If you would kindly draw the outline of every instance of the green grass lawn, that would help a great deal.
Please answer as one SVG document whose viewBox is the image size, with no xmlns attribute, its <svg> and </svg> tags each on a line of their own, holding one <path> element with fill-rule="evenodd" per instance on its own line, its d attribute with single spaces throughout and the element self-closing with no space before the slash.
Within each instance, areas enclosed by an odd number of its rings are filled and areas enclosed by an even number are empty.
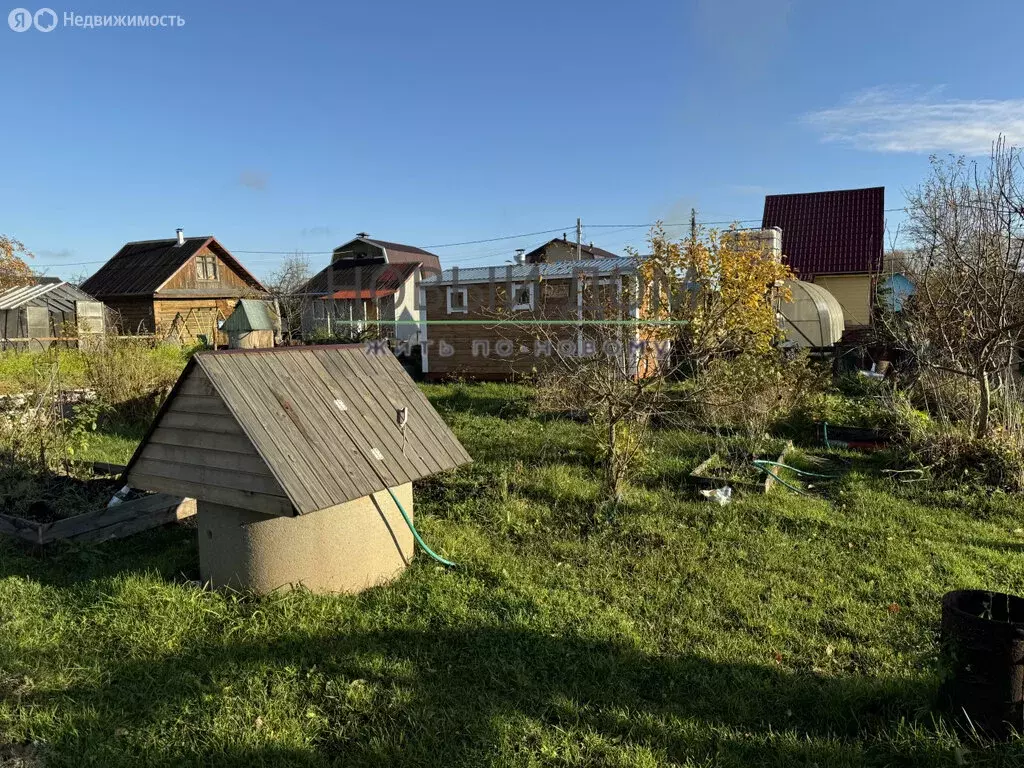
<svg viewBox="0 0 1024 768">
<path fill-rule="evenodd" d="M 939 679 L 936 638 L 940 596 L 951 588 L 980 587 L 1024 593 L 1024 520 L 1016 497 L 968 493 L 884 480 L 872 460 L 855 458 L 845 477 L 811 500 L 781 488 L 722 507 L 695 500 L 685 476 L 709 451 L 707 437 L 662 431 L 641 475 L 615 509 L 599 505 L 593 439 L 584 424 L 530 418 L 527 389 L 496 385 L 427 387 L 427 392 L 476 459 L 474 465 L 418 485 L 416 513 L 421 533 L 434 548 L 461 564 L 450 572 L 421 556 L 398 582 L 354 597 L 294 592 L 260 599 L 200 590 L 188 583 L 199 571 L 192 529 L 182 525 L 95 547 L 58 549 L 41 558 L 0 542 L 0 762 L 19 754 L 35 765 L 266 765 L 853 766 L 1022 765 L 1024 743 L 986 744 L 961 736 L 932 710 Z M 110 460 L 125 459 L 132 435 L 110 438 Z"/>
</svg>

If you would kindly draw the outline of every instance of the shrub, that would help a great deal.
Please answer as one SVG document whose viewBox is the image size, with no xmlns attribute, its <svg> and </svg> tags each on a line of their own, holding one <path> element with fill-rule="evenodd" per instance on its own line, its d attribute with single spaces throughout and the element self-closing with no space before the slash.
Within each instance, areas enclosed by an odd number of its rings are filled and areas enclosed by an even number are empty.
<svg viewBox="0 0 1024 768">
<path fill-rule="evenodd" d="M 98 400 L 109 416 L 116 420 L 135 421 L 151 419 L 193 352 L 198 349 L 163 343 L 152 348 L 144 339 L 110 337 L 103 345 L 84 353 L 86 384 L 95 391 Z"/>
<path fill-rule="evenodd" d="M 977 438 L 967 427 L 947 424 L 935 424 L 932 428 L 920 430 L 910 436 L 904 446 L 910 461 L 930 468 L 934 476 L 950 481 L 980 485 L 1012 491 L 1024 491 L 1024 446 L 1020 435 L 998 428 L 987 438 Z"/>
<path fill-rule="evenodd" d="M 755 452 L 771 431 L 805 409 L 809 400 L 823 389 L 823 375 L 810 364 L 805 355 L 790 360 L 772 352 L 768 354 L 746 354 L 730 359 L 720 359 L 713 362 L 693 382 L 688 393 L 693 403 L 691 414 L 699 425 L 717 430 L 724 429 L 741 432 Z"/>
</svg>

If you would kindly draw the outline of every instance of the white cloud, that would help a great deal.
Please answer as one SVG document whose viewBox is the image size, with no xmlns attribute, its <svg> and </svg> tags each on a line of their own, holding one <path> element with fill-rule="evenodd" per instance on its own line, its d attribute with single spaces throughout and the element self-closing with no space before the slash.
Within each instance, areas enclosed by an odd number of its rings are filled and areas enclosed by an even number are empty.
<svg viewBox="0 0 1024 768">
<path fill-rule="evenodd" d="M 968 155 L 986 155 L 999 134 L 1003 134 L 1011 145 L 1024 145 L 1024 99 L 990 100 L 970 100 L 940 99 L 941 89 L 920 92 L 913 89 L 873 88 L 859 93 L 839 106 L 809 113 L 801 121 L 821 132 L 823 141 L 845 143 L 867 151 L 916 153 L 949 152 Z"/>
</svg>

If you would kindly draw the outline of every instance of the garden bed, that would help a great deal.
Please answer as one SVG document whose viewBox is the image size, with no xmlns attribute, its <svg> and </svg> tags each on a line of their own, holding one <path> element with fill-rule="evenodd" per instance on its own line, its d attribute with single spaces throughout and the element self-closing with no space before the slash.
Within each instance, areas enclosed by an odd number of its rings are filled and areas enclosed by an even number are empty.
<svg viewBox="0 0 1024 768">
<path fill-rule="evenodd" d="M 124 536 L 194 515 L 196 510 L 195 500 L 160 494 L 134 495 L 111 507 L 105 506 L 121 485 L 117 477 L 95 477 L 86 479 L 54 474 L 46 477 L 33 484 L 26 484 L 24 496 L 13 499 L 10 487 L 3 501 L 3 510 L 17 514 L 0 513 L 0 533 L 39 545 L 60 541 L 92 543 Z M 123 466 L 99 462 L 89 467 L 94 473 L 114 474 L 124 470 Z M 78 511 L 91 508 L 87 513 Z"/>
<path fill-rule="evenodd" d="M 736 490 L 758 493 L 766 493 L 771 490 L 777 479 L 776 475 L 763 473 L 753 465 L 753 461 L 760 459 L 782 463 L 793 446 L 788 440 L 778 448 L 756 454 L 740 450 L 715 452 L 692 471 L 690 476 L 699 490 L 710 490 L 728 485 Z"/>
</svg>

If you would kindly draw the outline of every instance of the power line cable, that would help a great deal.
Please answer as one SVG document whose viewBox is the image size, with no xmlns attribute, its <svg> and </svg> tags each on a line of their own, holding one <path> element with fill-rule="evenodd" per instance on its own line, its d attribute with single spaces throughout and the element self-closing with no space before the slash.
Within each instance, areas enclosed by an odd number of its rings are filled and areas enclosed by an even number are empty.
<svg viewBox="0 0 1024 768">
<path fill-rule="evenodd" d="M 574 229 L 574 225 L 545 230 L 464 241 L 427 245 L 424 249 L 436 249 L 493 243 L 564 232 Z M 294 248 L 289 250 L 231 249 L 232 253 L 253 256 L 263 256 L 272 257 L 299 254 L 309 256 L 332 255 L 335 250 L 313 251 Z M 98 259 L 85 261 L 36 263 L 31 261 L 29 266 L 41 268 L 57 268 L 94 265 L 107 263 L 110 259 Z M 585 224 L 585 228 L 598 229 L 610 229 L 616 232 L 655 226 L 655 222 L 631 224 Z M 697 221 L 698 225 L 709 226 L 751 223 L 762 221 L 761 217 L 714 221 Z M 502 251 L 496 250 L 488 253 L 466 257 L 456 257 L 465 261 L 499 255 Z M 663 227 L 670 228 L 690 226 L 690 222 L 662 223 Z M 885 213 L 907 211 L 906 207 L 884 209 Z M 277 261 L 273 258 L 247 260 L 254 263 Z"/>
</svg>

